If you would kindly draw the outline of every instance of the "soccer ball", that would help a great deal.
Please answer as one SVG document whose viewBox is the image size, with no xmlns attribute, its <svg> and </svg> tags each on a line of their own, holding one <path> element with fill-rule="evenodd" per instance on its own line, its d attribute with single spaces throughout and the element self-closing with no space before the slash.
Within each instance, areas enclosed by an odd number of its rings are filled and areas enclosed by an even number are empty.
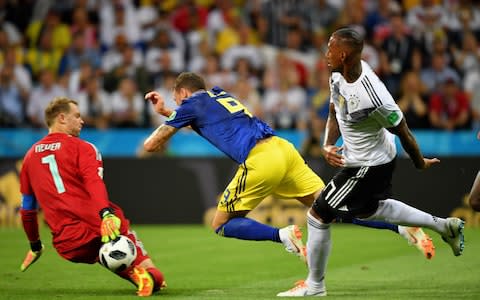
<svg viewBox="0 0 480 300">
<path fill-rule="evenodd" d="M 130 266 L 136 258 L 137 254 L 135 245 L 128 237 L 121 235 L 116 239 L 104 244 L 99 251 L 99 255 L 100 263 L 105 267 L 113 272 L 119 272 L 124 270 Z"/>
</svg>

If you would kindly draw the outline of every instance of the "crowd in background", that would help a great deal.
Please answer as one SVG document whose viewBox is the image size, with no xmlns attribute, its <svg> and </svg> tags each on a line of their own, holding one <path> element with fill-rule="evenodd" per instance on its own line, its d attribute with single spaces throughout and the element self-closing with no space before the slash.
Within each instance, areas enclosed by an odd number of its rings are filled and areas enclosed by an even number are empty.
<svg viewBox="0 0 480 300">
<path fill-rule="evenodd" d="M 253 113 L 267 121 L 276 129 L 307 129 L 311 134 L 310 144 L 315 145 L 321 138 L 328 110 L 329 90 L 329 75 L 324 56 L 330 33 L 340 27 L 351 26 L 365 36 L 363 57 L 377 73 L 395 98 L 412 128 L 450 130 L 478 128 L 480 124 L 480 4 L 472 0 L 198 0 L 36 0 L 0 0 L 0 127 L 44 127 L 43 109 L 54 96 L 66 95 L 78 101 L 86 126 L 102 129 L 158 126 L 164 120 L 155 114 L 143 97 L 146 91 L 157 90 L 165 97 L 168 106 L 174 107 L 171 91 L 176 75 L 183 71 L 193 71 L 203 75 L 209 87 L 220 86 L 233 94 Z"/>
</svg>

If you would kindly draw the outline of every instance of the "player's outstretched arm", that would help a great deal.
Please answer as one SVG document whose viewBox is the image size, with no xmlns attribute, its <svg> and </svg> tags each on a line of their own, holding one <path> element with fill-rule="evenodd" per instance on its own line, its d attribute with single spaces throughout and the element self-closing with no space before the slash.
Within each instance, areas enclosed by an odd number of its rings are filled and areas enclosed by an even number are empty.
<svg viewBox="0 0 480 300">
<path fill-rule="evenodd" d="M 396 127 L 388 128 L 388 130 L 399 137 L 402 146 L 407 153 L 413 162 L 416 168 L 421 169 L 426 169 L 430 167 L 435 164 L 440 162 L 440 160 L 436 158 L 428 159 L 430 158 L 424 158 L 414 137 L 407 124 L 404 118 Z"/>
<path fill-rule="evenodd" d="M 166 117 L 170 117 L 174 111 L 170 109 L 165 107 L 164 99 L 163 98 L 158 92 L 154 91 L 153 91 L 146 94 L 145 97 L 146 100 L 150 100 L 154 108 L 155 112 L 156 112 Z"/>
<path fill-rule="evenodd" d="M 172 126 L 162 124 L 145 140 L 144 145 L 144 149 L 148 152 L 154 152 L 160 150 L 165 143 L 178 131 L 178 129 Z"/>
</svg>

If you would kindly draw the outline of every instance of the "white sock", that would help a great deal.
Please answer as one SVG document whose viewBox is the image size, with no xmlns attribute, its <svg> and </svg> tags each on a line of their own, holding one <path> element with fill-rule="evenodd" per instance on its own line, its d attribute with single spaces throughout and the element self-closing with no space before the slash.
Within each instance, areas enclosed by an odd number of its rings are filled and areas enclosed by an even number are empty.
<svg viewBox="0 0 480 300">
<path fill-rule="evenodd" d="M 437 217 L 417 209 L 397 200 L 391 199 L 386 199 L 388 200 L 379 201 L 379 206 L 376 212 L 370 217 L 366 219 L 371 220 L 380 220 L 399 225 L 414 226 L 423 227 L 431 229 L 442 235 L 447 233 L 446 219 Z"/>
<path fill-rule="evenodd" d="M 307 217 L 308 229 L 307 252 L 307 260 L 309 269 L 309 273 L 306 281 L 310 292 L 311 293 L 325 290 L 325 285 L 324 278 L 328 259 L 331 249 L 330 224 L 324 224 L 313 216 L 308 211 Z"/>
</svg>

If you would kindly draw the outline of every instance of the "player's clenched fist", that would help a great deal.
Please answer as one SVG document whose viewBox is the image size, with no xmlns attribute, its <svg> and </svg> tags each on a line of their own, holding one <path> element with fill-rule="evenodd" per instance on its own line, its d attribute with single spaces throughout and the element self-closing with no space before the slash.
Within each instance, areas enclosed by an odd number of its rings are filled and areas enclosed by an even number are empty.
<svg viewBox="0 0 480 300">
<path fill-rule="evenodd" d="M 162 114 L 164 107 L 164 100 L 162 96 L 157 92 L 155 91 L 151 91 L 153 92 L 150 92 L 145 95 L 145 99 L 151 101 L 154 107 L 154 110 L 158 113 Z"/>
<path fill-rule="evenodd" d="M 100 215 L 102 219 L 101 228 L 102 243 L 106 243 L 117 238 L 120 234 L 121 220 L 114 214 L 113 209 L 109 208 L 105 208 L 100 211 Z"/>
</svg>

